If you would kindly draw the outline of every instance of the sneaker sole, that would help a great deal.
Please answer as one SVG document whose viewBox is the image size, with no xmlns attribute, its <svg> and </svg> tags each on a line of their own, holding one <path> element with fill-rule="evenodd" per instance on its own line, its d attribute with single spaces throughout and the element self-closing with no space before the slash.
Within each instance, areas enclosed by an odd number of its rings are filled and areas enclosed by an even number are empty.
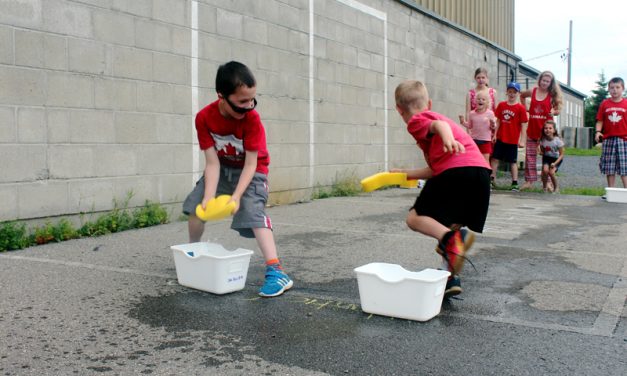
<svg viewBox="0 0 627 376">
<path fill-rule="evenodd" d="M 472 231 L 468 230 L 466 238 L 464 240 L 464 251 L 457 255 L 455 263 L 450 266 L 454 269 L 453 274 L 456 275 L 460 273 L 463 268 L 464 262 L 464 256 L 472 246 L 475 240 L 475 236 Z M 437 245 L 435 251 L 443 257 L 443 251 Z"/>
<path fill-rule="evenodd" d="M 447 298 L 461 294 L 463 291 L 461 287 L 459 286 L 454 286 L 444 291 L 444 298 Z"/>
<path fill-rule="evenodd" d="M 259 296 L 264 297 L 275 297 L 281 295 L 288 290 L 293 287 L 293 280 L 290 280 L 283 288 L 274 294 L 265 294 L 261 292 L 259 292 Z"/>
</svg>

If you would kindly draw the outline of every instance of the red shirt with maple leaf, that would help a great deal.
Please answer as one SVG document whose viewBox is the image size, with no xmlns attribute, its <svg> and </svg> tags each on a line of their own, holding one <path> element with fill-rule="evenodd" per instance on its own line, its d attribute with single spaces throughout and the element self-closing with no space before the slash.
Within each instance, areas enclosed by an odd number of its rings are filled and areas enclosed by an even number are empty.
<svg viewBox="0 0 627 376">
<path fill-rule="evenodd" d="M 627 140 L 627 99 L 623 98 L 618 102 L 614 102 L 609 98 L 603 101 L 600 106 L 596 118 L 597 121 L 602 121 L 602 129 L 603 137 L 606 139 L 610 137 L 620 137 Z"/>
<path fill-rule="evenodd" d="M 264 127 L 256 110 L 249 111 L 242 119 L 226 119 L 219 111 L 218 104 L 220 100 L 216 100 L 202 109 L 197 115 L 195 121 L 199 144 L 201 150 L 206 150 L 211 147 L 215 147 L 221 164 L 237 168 L 243 168 L 244 164 L 246 151 L 257 151 L 258 155 L 256 171 L 267 175 L 270 159 L 268 154 Z"/>
</svg>

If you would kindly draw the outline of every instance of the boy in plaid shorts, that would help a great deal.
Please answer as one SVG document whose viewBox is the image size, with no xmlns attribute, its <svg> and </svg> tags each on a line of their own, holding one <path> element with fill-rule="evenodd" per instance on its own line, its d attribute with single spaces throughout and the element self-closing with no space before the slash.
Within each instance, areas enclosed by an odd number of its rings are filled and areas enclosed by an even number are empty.
<svg viewBox="0 0 627 376">
<path fill-rule="evenodd" d="M 600 171 L 607 176 L 608 187 L 614 187 L 616 173 L 621 176 L 623 187 L 627 189 L 627 99 L 621 97 L 625 89 L 623 78 L 615 77 L 608 82 L 608 90 L 610 94 L 610 98 L 604 100 L 599 107 L 596 119 L 596 127 L 595 140 L 597 143 L 602 141 L 602 153 L 600 161 Z"/>
</svg>

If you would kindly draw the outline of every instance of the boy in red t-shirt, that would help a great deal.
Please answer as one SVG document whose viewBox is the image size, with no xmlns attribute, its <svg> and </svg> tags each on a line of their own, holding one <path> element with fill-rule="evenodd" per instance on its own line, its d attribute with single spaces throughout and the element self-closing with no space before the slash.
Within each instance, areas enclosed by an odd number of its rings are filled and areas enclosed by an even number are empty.
<svg viewBox="0 0 627 376">
<path fill-rule="evenodd" d="M 204 222 L 195 215 L 195 209 L 198 204 L 205 208 L 208 201 L 220 194 L 230 194 L 235 207 L 231 228 L 238 231 L 244 237 L 255 237 L 266 262 L 265 282 L 258 294 L 264 297 L 278 296 L 293 286 L 293 282 L 284 271 L 279 261 L 270 218 L 265 215 L 265 208 L 268 197 L 267 179 L 269 159 L 264 128 L 258 113 L 254 109 L 256 105 L 256 81 L 251 71 L 244 65 L 238 62 L 232 61 L 219 67 L 216 77 L 216 88 L 218 99 L 204 108 L 197 114 L 195 123 L 200 147 L 205 156 L 205 172 L 183 204 L 183 212 L 189 216 L 188 225 L 190 242 L 199 242 L 204 231 Z"/>
<path fill-rule="evenodd" d="M 510 171 L 512 176 L 511 191 L 518 191 L 518 170 L 517 159 L 519 147 L 525 147 L 523 134 L 525 134 L 524 129 L 528 120 L 526 108 L 518 100 L 518 95 L 520 91 L 520 85 L 516 82 L 510 82 L 507 86 L 507 100 L 500 103 L 497 107 L 495 113 L 497 120 L 497 124 L 494 138 L 495 142 L 493 153 L 491 159 L 492 174 L 491 178 L 493 187 L 500 160 L 510 164 Z"/>
<path fill-rule="evenodd" d="M 461 227 L 466 226 L 474 231 L 482 232 L 488 211 L 490 192 L 490 168 L 476 144 L 463 128 L 441 114 L 431 111 L 431 102 L 426 88 L 422 82 L 409 80 L 400 84 L 395 90 L 396 109 L 407 125 L 408 132 L 413 136 L 424 155 L 428 167 L 413 169 L 394 169 L 393 172 L 405 172 L 408 179 L 428 179 L 425 185 L 406 218 L 406 223 L 410 229 L 432 237 L 439 241 L 436 250 L 443 257 L 447 269 L 451 272 L 444 295 L 448 297 L 462 292 L 460 280 L 458 274 L 462 269 L 466 252 L 474 241 L 474 233 Z"/>
<path fill-rule="evenodd" d="M 600 106 L 596 118 L 596 127 L 595 140 L 598 144 L 602 139 L 602 153 L 600 161 L 600 167 L 601 173 L 606 174 L 608 187 L 615 187 L 615 175 L 618 173 L 621 177 L 623 187 L 627 189 L 627 99 L 621 97 L 625 89 L 623 78 L 615 77 L 610 80 L 608 84 L 608 90 L 610 94 L 610 98 L 604 100 Z"/>
</svg>

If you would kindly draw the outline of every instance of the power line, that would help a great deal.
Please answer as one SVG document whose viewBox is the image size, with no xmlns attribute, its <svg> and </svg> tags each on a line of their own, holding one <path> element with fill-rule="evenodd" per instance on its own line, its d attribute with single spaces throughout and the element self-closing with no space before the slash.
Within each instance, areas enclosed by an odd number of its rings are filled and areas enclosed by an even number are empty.
<svg viewBox="0 0 627 376">
<path fill-rule="evenodd" d="M 562 49 L 552 52 L 538 56 L 524 60 L 523 62 L 527 62 L 545 57 L 553 55 L 559 53 L 563 53 L 562 58 L 568 54 L 568 48 L 564 49 Z"/>
</svg>

